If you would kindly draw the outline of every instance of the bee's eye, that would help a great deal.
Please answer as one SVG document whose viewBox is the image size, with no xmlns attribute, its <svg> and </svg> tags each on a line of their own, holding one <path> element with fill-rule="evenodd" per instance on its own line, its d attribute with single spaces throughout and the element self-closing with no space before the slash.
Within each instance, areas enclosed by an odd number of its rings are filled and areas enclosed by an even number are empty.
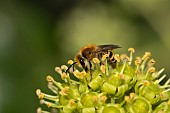
<svg viewBox="0 0 170 113">
<path fill-rule="evenodd" d="M 85 65 L 84 61 L 85 60 L 81 58 L 79 61 L 80 61 L 80 64 L 84 66 Z"/>
</svg>

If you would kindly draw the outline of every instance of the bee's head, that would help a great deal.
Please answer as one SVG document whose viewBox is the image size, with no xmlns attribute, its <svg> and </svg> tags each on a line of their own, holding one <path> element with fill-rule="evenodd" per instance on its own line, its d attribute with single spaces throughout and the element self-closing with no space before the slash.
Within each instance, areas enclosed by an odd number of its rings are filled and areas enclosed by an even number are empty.
<svg viewBox="0 0 170 113">
<path fill-rule="evenodd" d="M 85 63 L 86 59 L 80 54 L 77 54 L 74 59 L 74 60 L 77 64 L 79 67 L 85 67 Z"/>
</svg>

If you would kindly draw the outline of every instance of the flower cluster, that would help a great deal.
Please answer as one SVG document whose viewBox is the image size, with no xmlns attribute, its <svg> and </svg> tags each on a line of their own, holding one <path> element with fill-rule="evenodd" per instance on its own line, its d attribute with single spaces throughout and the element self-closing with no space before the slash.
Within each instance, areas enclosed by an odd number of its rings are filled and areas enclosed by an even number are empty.
<svg viewBox="0 0 170 113">
<path fill-rule="evenodd" d="M 74 67 L 70 68 L 69 72 L 67 72 L 68 66 L 64 65 L 55 68 L 55 71 L 58 72 L 64 82 L 62 83 L 55 81 L 52 76 L 48 75 L 46 79 L 47 79 L 48 83 L 48 87 L 55 95 L 49 95 L 44 93 L 39 89 L 36 90 L 36 93 L 39 99 L 41 104 L 46 104 L 49 108 L 53 108 L 50 112 L 44 111 L 39 108 L 37 109 L 37 113 L 59 113 L 120 113 L 169 113 L 170 109 L 170 79 L 168 80 L 162 85 L 160 83 L 167 75 L 160 76 L 164 69 L 158 70 L 154 67 L 155 60 L 150 58 L 151 54 L 150 52 L 146 52 L 142 57 L 133 58 L 133 53 L 136 51 L 132 48 L 128 48 L 129 56 L 125 54 L 115 54 L 113 59 L 117 60 L 115 68 L 112 68 L 107 62 L 107 54 L 103 55 L 101 62 L 98 58 L 93 58 L 92 62 L 93 66 L 92 70 L 87 72 L 82 69 Z M 73 64 L 73 60 L 69 60 L 68 63 L 69 65 Z M 71 78 L 74 76 L 74 79 Z"/>
</svg>

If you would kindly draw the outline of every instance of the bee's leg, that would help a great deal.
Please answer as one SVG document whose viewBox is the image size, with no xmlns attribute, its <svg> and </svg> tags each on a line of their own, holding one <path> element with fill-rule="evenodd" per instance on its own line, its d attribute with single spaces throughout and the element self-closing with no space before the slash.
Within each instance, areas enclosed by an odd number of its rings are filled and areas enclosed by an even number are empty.
<svg viewBox="0 0 170 113">
<path fill-rule="evenodd" d="M 92 64 L 89 60 L 89 65 L 90 77 L 90 81 L 92 78 Z"/>
</svg>

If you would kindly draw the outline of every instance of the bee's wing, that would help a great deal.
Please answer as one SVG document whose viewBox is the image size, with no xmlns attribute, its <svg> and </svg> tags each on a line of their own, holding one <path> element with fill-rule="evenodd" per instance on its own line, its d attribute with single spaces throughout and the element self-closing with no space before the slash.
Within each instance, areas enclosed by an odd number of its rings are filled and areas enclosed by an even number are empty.
<svg viewBox="0 0 170 113">
<path fill-rule="evenodd" d="M 108 44 L 110 45 L 98 45 L 95 51 L 96 52 L 103 52 L 104 53 L 109 51 L 107 50 L 114 50 L 112 49 L 122 48 L 118 45 Z"/>
</svg>

